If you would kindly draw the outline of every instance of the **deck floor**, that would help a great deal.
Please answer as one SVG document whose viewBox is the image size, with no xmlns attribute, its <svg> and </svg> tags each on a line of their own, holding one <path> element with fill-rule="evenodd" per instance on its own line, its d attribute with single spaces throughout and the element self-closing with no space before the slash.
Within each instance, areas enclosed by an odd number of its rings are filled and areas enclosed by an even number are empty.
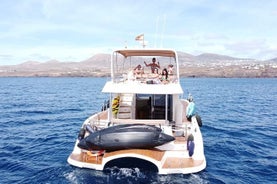
<svg viewBox="0 0 277 184">
<path fill-rule="evenodd" d="M 161 161 L 164 163 L 162 167 L 164 169 L 181 169 L 199 166 L 203 164 L 204 160 L 195 160 L 192 158 L 172 157 L 168 157 L 163 161 L 162 161 L 165 154 L 165 152 L 157 149 L 130 149 L 126 150 L 121 150 L 110 152 L 106 152 L 103 154 L 98 156 L 89 154 L 86 152 L 81 152 L 80 154 L 76 154 L 72 153 L 70 156 L 71 159 L 77 161 L 81 162 L 94 164 L 99 165 L 101 165 L 104 158 L 107 158 L 115 155 L 130 154 L 136 154 L 144 156 L 149 157 L 157 161 Z M 182 136 L 176 136 L 175 139 L 174 144 L 182 144 L 186 145 L 186 138 Z M 98 123 L 99 121 L 107 119 L 107 111 L 104 111 L 97 115 L 97 117 Z M 182 117 L 183 121 L 183 124 L 189 123 L 186 118 L 187 117 Z M 187 104 L 186 103 L 182 103 L 183 107 L 185 108 Z"/>
<path fill-rule="evenodd" d="M 153 149 L 149 150 L 141 149 L 130 149 L 128 150 L 122 150 L 110 152 L 106 152 L 104 155 L 96 156 L 91 156 L 85 152 L 83 152 L 80 154 L 72 154 L 70 155 L 71 159 L 81 162 L 82 162 L 101 165 L 102 163 L 103 158 L 108 158 L 108 157 L 120 154 L 136 154 L 146 156 L 156 160 L 157 161 L 162 161 L 165 152 L 163 151 Z M 169 157 L 168 157 L 165 161 L 162 167 L 164 169 L 180 169 L 194 167 L 199 166 L 205 161 L 203 160 L 195 160 L 192 158 Z"/>
<path fill-rule="evenodd" d="M 122 150 L 110 152 L 106 152 L 104 155 L 94 156 L 90 156 L 87 152 L 83 152 L 79 154 L 71 154 L 70 158 L 71 157 L 74 160 L 82 162 L 97 164 L 101 165 L 102 163 L 102 159 L 105 158 L 116 155 L 121 154 L 136 154 L 146 156 L 156 160 L 160 162 L 164 155 L 164 152 L 159 150 L 151 149 L 152 150 L 138 149 L 130 149 L 128 150 Z"/>
<path fill-rule="evenodd" d="M 163 166 L 164 169 L 171 169 L 182 168 L 186 168 L 199 166 L 205 161 L 201 160 L 195 160 L 191 158 L 186 158 L 168 157 L 165 162 Z"/>
</svg>

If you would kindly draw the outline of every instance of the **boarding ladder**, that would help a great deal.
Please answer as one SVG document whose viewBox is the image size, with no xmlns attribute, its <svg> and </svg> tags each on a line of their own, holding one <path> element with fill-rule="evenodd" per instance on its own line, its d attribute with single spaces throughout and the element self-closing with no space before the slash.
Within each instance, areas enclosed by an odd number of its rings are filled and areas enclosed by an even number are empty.
<svg viewBox="0 0 277 184">
<path fill-rule="evenodd" d="M 120 97 L 119 109 L 118 111 L 117 118 L 120 119 L 131 119 L 133 118 L 135 114 L 133 113 L 134 111 L 134 105 L 135 107 L 134 100 L 134 94 L 121 94 Z"/>
</svg>

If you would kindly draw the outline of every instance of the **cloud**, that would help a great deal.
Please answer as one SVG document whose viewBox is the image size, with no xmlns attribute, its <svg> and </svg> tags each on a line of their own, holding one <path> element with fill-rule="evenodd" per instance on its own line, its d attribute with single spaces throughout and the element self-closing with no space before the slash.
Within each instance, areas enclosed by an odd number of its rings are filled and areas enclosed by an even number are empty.
<svg viewBox="0 0 277 184">
<path fill-rule="evenodd" d="M 11 54 L 0 54 L 0 61 L 6 61 L 4 62 L 8 63 L 13 60 L 14 56 Z"/>
<path fill-rule="evenodd" d="M 270 59 L 276 57 L 277 49 L 277 47 L 272 45 L 271 47 L 265 39 L 258 39 L 260 40 L 255 40 L 241 41 L 225 44 L 224 46 L 226 50 L 236 56 L 247 57 L 253 57 L 259 59 Z"/>
<path fill-rule="evenodd" d="M 76 62 L 84 60 L 91 57 L 92 56 L 99 53 L 111 53 L 111 48 L 107 47 L 97 47 L 97 48 L 82 46 L 68 46 L 64 45 L 64 46 L 46 46 L 24 47 L 14 47 L 13 51 L 6 48 L 0 48 L 1 52 L 5 53 L 7 54 L 1 54 L 0 57 L 0 65 L 11 65 L 21 63 L 27 61 L 36 61 L 43 62 L 54 59 L 64 62 L 71 61 Z"/>
<path fill-rule="evenodd" d="M 263 48 L 263 49 L 267 47 L 266 44 L 265 40 L 250 40 L 248 41 L 242 41 L 226 44 L 225 47 L 226 49 L 231 50 L 237 52 L 241 51 L 245 52 L 249 52 L 255 50 L 253 51 Z"/>
<path fill-rule="evenodd" d="M 9 61 L 16 63 L 28 60 L 43 60 L 49 58 L 65 61 L 72 60 L 78 61 L 98 51 L 108 53 L 114 48 L 123 47 L 127 42 L 128 48 L 139 45 L 134 39 L 140 33 L 145 33 L 145 39 L 149 42 L 148 47 L 158 46 L 171 47 L 177 50 L 191 53 L 197 51 L 227 54 L 232 56 L 261 57 L 264 53 L 268 58 L 276 49 L 276 13 L 276 1 L 270 1 L 266 3 L 257 0 L 241 2 L 239 7 L 233 0 L 220 1 L 206 0 L 196 1 L 192 0 L 138 1 L 120 1 L 112 2 L 108 1 L 46 0 L 41 1 L 33 0 L 26 0 L 22 1 L 2 1 L 0 9 L 0 54 L 12 56 Z M 8 60 L 0 58 L 0 65 Z"/>
</svg>

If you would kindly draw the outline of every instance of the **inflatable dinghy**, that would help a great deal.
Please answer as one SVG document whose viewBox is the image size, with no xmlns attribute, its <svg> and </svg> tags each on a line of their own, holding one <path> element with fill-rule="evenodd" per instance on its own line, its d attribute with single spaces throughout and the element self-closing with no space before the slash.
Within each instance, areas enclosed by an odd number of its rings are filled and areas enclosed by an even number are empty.
<svg viewBox="0 0 277 184">
<path fill-rule="evenodd" d="M 92 133 L 88 136 L 83 139 L 78 143 L 78 147 L 88 150 L 101 150 L 112 151 L 126 149 L 146 149 L 151 148 L 162 145 L 171 141 L 175 140 L 175 138 L 169 135 L 163 133 L 161 129 L 152 125 L 134 124 L 128 124 L 126 125 L 119 125 L 106 128 Z"/>
</svg>

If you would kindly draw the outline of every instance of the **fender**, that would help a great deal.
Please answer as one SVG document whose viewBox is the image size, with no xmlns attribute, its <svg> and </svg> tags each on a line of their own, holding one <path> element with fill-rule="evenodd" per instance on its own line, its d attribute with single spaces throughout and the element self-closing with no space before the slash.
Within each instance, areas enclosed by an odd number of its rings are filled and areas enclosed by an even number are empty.
<svg viewBox="0 0 277 184">
<path fill-rule="evenodd" d="M 188 141 L 188 146 L 189 156 L 191 157 L 194 153 L 195 144 L 194 141 Z"/>
<path fill-rule="evenodd" d="M 190 158 L 194 153 L 195 144 L 194 141 L 194 137 L 191 133 L 188 137 L 187 144 L 187 149 L 189 153 Z"/>
<path fill-rule="evenodd" d="M 84 137 L 85 133 L 85 129 L 83 128 L 81 128 L 78 135 L 78 140 L 82 140 Z"/>
<path fill-rule="evenodd" d="M 86 130 L 90 133 L 92 133 L 96 131 L 92 128 L 94 127 L 91 127 L 91 126 L 87 124 L 86 126 Z"/>
<path fill-rule="evenodd" d="M 202 125 L 202 120 L 200 116 L 197 114 L 196 113 L 195 117 L 200 128 L 201 126 L 202 128 L 203 123 Z"/>
</svg>

